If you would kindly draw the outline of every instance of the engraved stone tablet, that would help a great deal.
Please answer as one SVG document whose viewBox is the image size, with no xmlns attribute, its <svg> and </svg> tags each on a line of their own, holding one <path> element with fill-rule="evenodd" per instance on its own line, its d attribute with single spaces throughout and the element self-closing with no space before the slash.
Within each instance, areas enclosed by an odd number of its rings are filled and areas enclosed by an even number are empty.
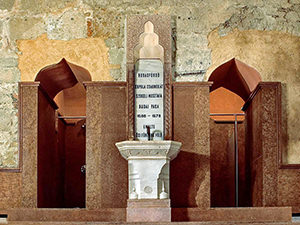
<svg viewBox="0 0 300 225">
<path fill-rule="evenodd" d="M 135 130 L 136 140 L 148 140 L 147 130 L 147 126 L 150 126 L 151 140 L 163 140 L 164 134 L 164 85 L 163 64 L 160 60 L 154 59 L 140 59 L 135 66 Z"/>
</svg>

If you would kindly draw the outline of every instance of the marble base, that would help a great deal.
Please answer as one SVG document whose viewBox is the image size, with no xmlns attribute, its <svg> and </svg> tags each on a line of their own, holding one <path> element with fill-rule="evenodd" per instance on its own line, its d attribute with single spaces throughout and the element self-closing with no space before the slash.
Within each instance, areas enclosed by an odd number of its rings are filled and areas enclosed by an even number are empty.
<svg viewBox="0 0 300 225">
<path fill-rule="evenodd" d="M 120 153 L 128 162 L 128 187 L 129 199 L 169 199 L 169 173 L 170 161 L 176 157 L 180 150 L 181 144 L 180 142 L 165 140 L 159 141 L 126 141 L 115 143 Z"/>
<path fill-rule="evenodd" d="M 292 212 L 291 207 L 251 207 L 249 208 L 212 208 L 208 209 L 194 208 L 172 208 L 172 224 L 214 224 L 218 225 L 223 224 L 251 224 L 288 225 L 286 224 L 297 225 L 292 222 Z M 7 220 L 9 224 L 30 225 L 36 224 L 41 225 L 76 224 L 107 224 L 132 224 L 130 221 L 126 222 L 126 208 L 103 208 L 98 210 L 80 209 L 72 209 L 38 208 L 17 208 L 8 210 L 0 209 L 0 214 L 8 216 Z M 158 217 L 161 215 L 169 215 L 169 200 L 130 200 L 127 202 L 131 219 L 142 221 L 135 224 L 143 225 L 147 222 L 150 224 L 171 224 L 171 221 L 165 222 L 166 216 Z M 162 222 L 154 222 L 154 220 L 144 220 L 150 216 L 159 219 L 163 219 Z M 140 205 L 143 210 L 138 211 Z M 161 207 L 157 210 L 152 207 Z"/>
<path fill-rule="evenodd" d="M 157 199 L 145 199 L 141 200 L 128 200 L 127 202 L 126 217 L 126 221 L 129 222 L 171 222 L 171 214 L 170 199 L 163 199 L 165 200 Z"/>
</svg>

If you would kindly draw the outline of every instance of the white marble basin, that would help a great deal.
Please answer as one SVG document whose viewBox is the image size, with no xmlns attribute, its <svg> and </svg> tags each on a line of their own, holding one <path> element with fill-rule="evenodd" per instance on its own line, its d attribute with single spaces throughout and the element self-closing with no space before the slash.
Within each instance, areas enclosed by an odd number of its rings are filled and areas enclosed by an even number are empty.
<svg viewBox="0 0 300 225">
<path fill-rule="evenodd" d="M 169 162 L 176 157 L 181 146 L 180 142 L 166 140 L 164 141 L 126 141 L 115 143 L 121 155 L 128 161 L 129 199 L 169 199 Z"/>
<path fill-rule="evenodd" d="M 153 157 L 162 158 L 167 158 L 171 160 L 175 158 L 179 152 L 180 146 L 181 148 L 181 143 L 179 142 L 167 140 L 161 140 L 159 141 L 125 141 L 116 143 L 116 145 L 119 150 L 121 154 L 126 160 L 135 158 L 137 157 L 148 158 L 148 157 L 152 159 Z"/>
</svg>

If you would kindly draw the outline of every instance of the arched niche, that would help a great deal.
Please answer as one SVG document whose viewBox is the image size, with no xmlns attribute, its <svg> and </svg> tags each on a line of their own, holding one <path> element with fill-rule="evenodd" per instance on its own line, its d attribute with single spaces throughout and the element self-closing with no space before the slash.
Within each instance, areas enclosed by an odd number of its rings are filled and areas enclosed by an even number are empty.
<svg viewBox="0 0 300 225">
<path fill-rule="evenodd" d="M 213 71 L 208 80 L 209 81 L 213 81 L 213 85 L 211 86 L 210 91 L 214 91 L 220 87 L 224 87 L 240 96 L 244 101 L 247 101 L 251 93 L 256 87 L 261 80 L 260 74 L 253 68 L 240 61 L 234 58 L 221 65 Z"/>
<path fill-rule="evenodd" d="M 225 88 L 221 87 L 210 92 L 210 113 L 213 114 L 241 114 L 243 113 L 242 108 L 245 103 L 245 102 L 240 96 Z M 216 121 L 233 121 L 235 120 L 234 115 L 229 115 L 231 116 L 212 116 L 210 117 Z M 239 120 L 244 120 L 244 116 L 237 116 L 238 121 Z"/>
<path fill-rule="evenodd" d="M 213 81 L 210 91 L 210 111 L 211 115 L 210 128 L 211 142 L 210 140 L 211 154 L 211 206 L 216 207 L 250 206 L 251 177 L 249 171 L 251 162 L 249 156 L 246 151 L 246 139 L 247 133 L 244 112 L 242 109 L 244 105 L 261 80 L 260 74 L 253 68 L 234 58 L 217 67 L 209 77 L 209 81 Z M 236 161 L 236 156 L 239 159 Z M 238 164 L 238 169 L 235 165 Z"/>
<path fill-rule="evenodd" d="M 139 37 L 139 41 L 138 45 L 134 48 L 134 54 L 135 62 L 140 59 L 158 59 L 162 61 L 160 62 L 164 62 L 164 51 L 163 47 L 159 44 L 159 37 L 154 31 L 154 26 L 152 22 L 151 21 L 147 21 L 144 26 L 144 31 Z"/>
<path fill-rule="evenodd" d="M 80 171 L 81 167 L 85 165 L 85 120 L 86 116 L 85 101 L 86 96 L 85 89 L 82 83 L 91 80 L 91 76 L 87 70 L 64 59 L 56 64 L 50 65 L 40 70 L 37 75 L 34 82 L 21 82 L 20 87 L 20 150 L 23 154 L 23 185 L 24 189 L 23 207 L 54 208 L 62 208 L 85 207 L 85 175 Z"/>
<path fill-rule="evenodd" d="M 57 105 L 59 114 L 67 116 L 85 116 L 86 95 L 85 90 L 83 83 L 85 81 L 91 81 L 91 77 L 88 71 L 84 68 L 69 62 L 63 58 L 59 63 L 47 66 L 40 70 L 36 76 L 35 81 L 39 81 L 41 86 L 46 93 Z"/>
<path fill-rule="evenodd" d="M 281 84 L 278 82 L 262 82 L 260 74 L 255 69 L 236 59 L 232 59 L 220 66 L 210 75 L 209 80 L 214 82 L 210 89 L 211 95 L 220 88 L 225 88 L 239 96 L 245 103 L 242 108 L 245 116 L 245 121 L 211 121 L 210 125 L 211 169 L 211 194 L 212 198 L 211 205 L 217 207 L 240 206 L 273 206 L 277 204 L 276 194 L 278 190 L 277 178 L 278 174 L 278 165 L 280 165 L 281 155 Z M 226 99 L 226 93 L 218 97 L 220 102 L 224 98 L 223 103 Z M 266 190 L 274 192 L 273 196 L 266 194 Z"/>
</svg>

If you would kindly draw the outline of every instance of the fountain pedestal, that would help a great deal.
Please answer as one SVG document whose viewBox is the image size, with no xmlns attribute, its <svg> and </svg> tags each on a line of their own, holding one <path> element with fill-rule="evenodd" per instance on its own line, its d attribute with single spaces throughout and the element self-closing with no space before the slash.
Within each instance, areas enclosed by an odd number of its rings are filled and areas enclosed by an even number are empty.
<svg viewBox="0 0 300 225">
<path fill-rule="evenodd" d="M 171 221 L 171 212 L 169 194 L 170 193 L 169 186 L 169 167 L 170 161 L 176 157 L 181 146 L 181 142 L 169 141 L 125 141 L 116 143 L 121 155 L 128 161 L 128 174 L 129 184 L 128 189 L 129 197 L 127 207 L 127 221 L 131 222 L 162 221 Z"/>
</svg>

